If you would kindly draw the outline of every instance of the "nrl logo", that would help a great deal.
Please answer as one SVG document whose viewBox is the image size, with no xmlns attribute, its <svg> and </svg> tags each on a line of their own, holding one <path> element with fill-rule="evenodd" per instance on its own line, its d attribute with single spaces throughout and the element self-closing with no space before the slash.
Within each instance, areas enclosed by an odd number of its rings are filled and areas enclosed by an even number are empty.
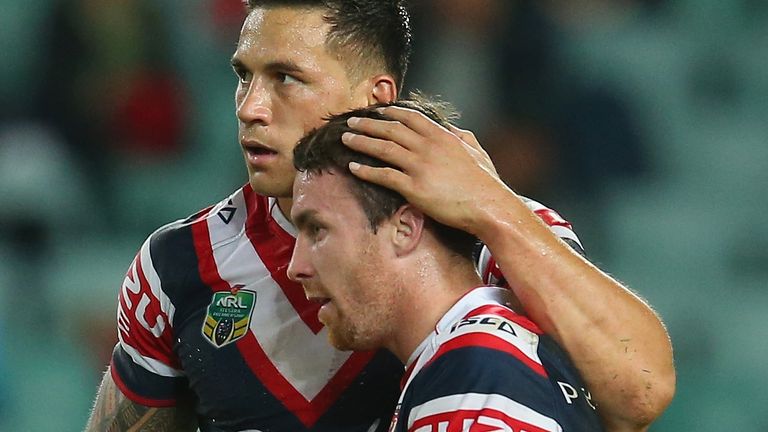
<svg viewBox="0 0 768 432">
<path fill-rule="evenodd" d="M 244 336 L 248 330 L 256 296 L 255 292 L 241 289 L 243 285 L 236 285 L 229 291 L 217 292 L 213 294 L 212 300 L 207 309 L 207 315 L 202 327 L 202 332 L 208 341 L 218 348 L 236 341 Z"/>
</svg>

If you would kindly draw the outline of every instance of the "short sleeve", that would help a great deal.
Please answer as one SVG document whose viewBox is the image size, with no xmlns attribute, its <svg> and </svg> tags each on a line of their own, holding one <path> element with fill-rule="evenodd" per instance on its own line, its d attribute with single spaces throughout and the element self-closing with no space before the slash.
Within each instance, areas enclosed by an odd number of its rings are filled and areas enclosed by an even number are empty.
<svg viewBox="0 0 768 432">
<path fill-rule="evenodd" d="M 112 376 L 116 384 L 129 399 L 146 406 L 173 406 L 180 389 L 185 386 L 185 379 L 181 370 L 180 362 L 173 351 L 173 331 L 172 326 L 175 308 L 163 291 L 163 284 L 154 268 L 150 247 L 152 236 L 150 236 L 134 259 L 129 268 L 119 291 L 117 313 L 117 328 L 119 341 L 113 352 L 111 364 Z"/>
</svg>

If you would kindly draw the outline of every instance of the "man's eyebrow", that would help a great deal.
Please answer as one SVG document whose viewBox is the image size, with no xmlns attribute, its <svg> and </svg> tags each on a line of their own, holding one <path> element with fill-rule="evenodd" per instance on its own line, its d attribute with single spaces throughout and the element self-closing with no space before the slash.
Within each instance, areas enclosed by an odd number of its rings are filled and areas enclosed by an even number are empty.
<svg viewBox="0 0 768 432">
<path fill-rule="evenodd" d="M 272 72 L 295 73 L 303 72 L 306 70 L 291 60 L 280 60 L 278 61 L 273 61 L 266 64 L 265 70 Z M 231 66 L 235 69 L 248 69 L 243 62 L 235 54 L 230 60 Z"/>
<path fill-rule="evenodd" d="M 266 64 L 265 69 L 269 71 L 290 72 L 303 72 L 304 68 L 301 67 L 296 63 L 290 60 L 282 60 L 280 61 L 273 61 Z"/>
<path fill-rule="evenodd" d="M 308 224 L 312 220 L 316 218 L 317 212 L 316 210 L 308 209 L 300 211 L 297 215 L 292 217 L 292 221 L 295 227 L 300 230 Z"/>
</svg>

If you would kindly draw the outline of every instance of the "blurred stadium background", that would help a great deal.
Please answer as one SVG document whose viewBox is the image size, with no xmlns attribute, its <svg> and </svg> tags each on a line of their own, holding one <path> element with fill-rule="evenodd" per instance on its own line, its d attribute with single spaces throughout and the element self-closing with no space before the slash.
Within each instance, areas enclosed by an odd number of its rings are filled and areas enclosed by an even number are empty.
<svg viewBox="0 0 768 432">
<path fill-rule="evenodd" d="M 668 324 L 676 351 L 678 390 L 672 405 L 651 431 L 767 431 L 768 419 L 768 213 L 768 1 L 759 0 L 413 0 L 417 42 L 408 87 L 443 96 L 464 112 L 460 125 L 475 130 L 511 187 L 554 207 L 573 222 L 593 260 L 649 300 Z M 0 0 L 0 195 L 0 431 L 73 431 L 82 429 L 115 338 L 115 297 L 127 266 L 146 235 L 160 225 L 220 199 L 247 179 L 237 142 L 233 102 L 234 79 L 229 66 L 243 12 L 238 0 Z"/>
</svg>

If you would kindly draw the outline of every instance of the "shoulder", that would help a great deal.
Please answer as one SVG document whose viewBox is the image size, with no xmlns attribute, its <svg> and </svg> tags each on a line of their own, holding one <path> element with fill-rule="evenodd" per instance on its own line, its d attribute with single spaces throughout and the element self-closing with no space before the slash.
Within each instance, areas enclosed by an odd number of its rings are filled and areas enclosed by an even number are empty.
<svg viewBox="0 0 768 432">
<path fill-rule="evenodd" d="M 486 355 L 493 353 L 513 361 L 513 363 L 526 368 L 543 377 L 547 376 L 538 353 L 541 331 L 535 324 L 525 317 L 516 313 L 510 309 L 498 304 L 490 304 L 479 307 L 451 325 L 448 331 L 436 336 L 437 349 L 428 362 L 435 362 L 445 356 L 466 360 L 470 360 L 476 355 Z"/>
<path fill-rule="evenodd" d="M 173 256 L 180 251 L 187 250 L 193 251 L 202 246 L 201 242 L 208 243 L 208 248 L 214 248 L 219 244 L 229 242 L 243 234 L 247 222 L 252 222 L 260 215 L 268 215 L 268 198 L 255 194 L 247 184 L 215 204 L 204 208 L 184 218 L 169 223 L 159 228 L 149 236 L 143 247 L 150 248 L 153 256 L 165 255 L 169 251 Z"/>
<path fill-rule="evenodd" d="M 451 336 L 441 342 L 436 353 L 416 374 L 406 390 L 403 405 L 408 424 L 415 428 L 430 424 L 444 423 L 461 425 L 468 421 L 478 425 L 506 424 L 514 430 L 523 425 L 533 425 L 542 430 L 553 431 L 558 430 L 553 401 L 554 394 L 547 374 L 536 352 L 538 335 L 518 323 L 497 314 L 482 314 L 456 322 Z"/>
<path fill-rule="evenodd" d="M 554 406 L 554 394 L 547 372 L 538 356 L 539 330 L 525 318 L 500 305 L 486 305 L 470 313 L 450 326 L 448 331 L 434 337 L 436 349 L 423 366 L 414 371 L 414 376 L 407 386 L 403 401 L 403 414 L 409 426 L 414 428 L 445 423 L 461 428 L 467 422 L 478 425 L 504 424 L 516 430 L 522 426 L 537 426 L 533 430 L 555 431 L 559 429 Z"/>
<path fill-rule="evenodd" d="M 248 199 L 257 203 L 252 207 L 259 207 L 260 201 L 264 198 L 256 195 L 246 186 L 241 188 L 214 204 L 204 208 L 182 219 L 176 220 L 161 227 L 151 234 L 149 238 L 153 244 L 161 244 L 174 238 L 178 233 L 204 225 L 211 225 L 215 228 L 229 228 L 229 234 L 234 235 L 242 229 L 248 217 L 249 207 Z"/>
<path fill-rule="evenodd" d="M 562 431 L 565 424 L 567 430 L 598 430 L 594 408 L 588 405 L 588 394 L 581 398 L 574 389 L 584 387 L 567 360 L 558 358 L 561 352 L 553 341 L 528 319 L 504 306 L 508 291 L 496 288 L 482 288 L 474 291 L 456 304 L 462 308 L 446 314 L 447 321 L 439 323 L 426 348 L 416 363 L 406 384 L 401 411 L 409 426 L 418 427 L 443 423 L 455 424 L 458 431 L 468 424 L 479 425 L 504 424 L 513 430 L 523 429 L 534 430 Z"/>
<path fill-rule="evenodd" d="M 135 267 L 139 267 L 139 272 L 147 273 L 147 278 L 157 280 L 159 287 L 171 294 L 175 286 L 184 284 L 190 272 L 196 272 L 201 255 L 209 253 L 216 246 L 211 239 L 216 238 L 219 243 L 225 243 L 243 233 L 250 206 L 246 205 L 247 187 L 243 187 L 216 203 L 200 210 L 186 217 L 161 226 L 146 238 L 139 250 L 129 272 Z"/>
<path fill-rule="evenodd" d="M 464 309 L 468 311 L 450 321 L 445 321 L 438 324 L 438 330 L 430 336 L 429 343 L 418 359 L 413 365 L 409 374 L 423 382 L 425 378 L 440 380 L 434 374 L 440 374 L 453 370 L 466 372 L 446 380 L 455 383 L 466 377 L 474 384 L 482 383 L 482 377 L 487 377 L 487 385 L 491 386 L 498 385 L 498 373 L 524 374 L 539 379 L 547 380 L 548 376 L 539 354 L 539 348 L 542 332 L 533 322 L 497 302 L 484 302 Z M 491 288 L 482 292 L 491 294 L 506 293 L 506 290 Z M 472 300 L 468 297 L 462 300 L 465 304 Z M 482 293 L 475 291 L 475 297 Z"/>
</svg>

